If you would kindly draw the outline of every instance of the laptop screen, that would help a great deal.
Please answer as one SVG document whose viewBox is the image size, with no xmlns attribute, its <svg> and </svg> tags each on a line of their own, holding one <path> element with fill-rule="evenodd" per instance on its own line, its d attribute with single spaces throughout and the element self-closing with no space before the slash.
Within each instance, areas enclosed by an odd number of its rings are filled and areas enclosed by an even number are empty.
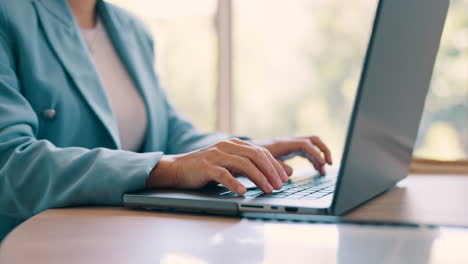
<svg viewBox="0 0 468 264">
<path fill-rule="evenodd" d="M 448 0 L 381 0 L 378 6 L 363 68 L 349 127 L 332 208 L 334 214 L 342 214 L 390 188 L 407 175 L 423 109 L 430 82 L 434 64 L 448 7 Z"/>
</svg>

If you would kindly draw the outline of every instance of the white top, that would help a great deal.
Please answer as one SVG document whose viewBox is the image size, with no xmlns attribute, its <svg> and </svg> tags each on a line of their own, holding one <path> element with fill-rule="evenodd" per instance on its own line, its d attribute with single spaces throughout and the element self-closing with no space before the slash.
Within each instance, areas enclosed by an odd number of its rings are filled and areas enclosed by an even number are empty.
<svg viewBox="0 0 468 264">
<path fill-rule="evenodd" d="M 129 74 L 116 51 L 107 33 L 105 28 L 98 19 L 95 29 L 81 29 L 82 35 L 86 41 L 99 75 L 103 84 L 110 102 L 112 110 L 118 124 L 119 133 L 122 149 L 132 151 L 140 151 L 146 134 L 147 120 L 147 114 L 144 102 Z"/>
</svg>

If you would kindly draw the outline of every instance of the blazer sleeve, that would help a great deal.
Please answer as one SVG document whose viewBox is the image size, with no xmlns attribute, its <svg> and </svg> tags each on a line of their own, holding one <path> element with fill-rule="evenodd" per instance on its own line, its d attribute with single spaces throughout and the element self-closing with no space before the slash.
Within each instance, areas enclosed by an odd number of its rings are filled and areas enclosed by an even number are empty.
<svg viewBox="0 0 468 264">
<path fill-rule="evenodd" d="M 58 148 L 48 140 L 40 140 L 36 138 L 38 127 L 38 118 L 32 107 L 21 93 L 19 81 L 15 72 L 15 65 L 13 49 L 4 27 L 0 23 L 0 214 L 19 219 L 25 219 L 44 210 L 51 208 L 81 205 L 120 205 L 125 192 L 143 188 L 149 173 L 162 156 L 160 152 L 142 154 L 118 150 L 113 150 L 101 148 L 92 150 L 78 147 Z"/>
</svg>

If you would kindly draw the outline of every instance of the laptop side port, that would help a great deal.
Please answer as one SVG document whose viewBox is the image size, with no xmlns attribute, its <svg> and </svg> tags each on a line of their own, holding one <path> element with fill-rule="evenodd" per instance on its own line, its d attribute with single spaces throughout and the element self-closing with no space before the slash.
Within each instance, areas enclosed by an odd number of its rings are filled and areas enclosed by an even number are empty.
<svg viewBox="0 0 468 264">
<path fill-rule="evenodd" d="M 259 205 L 255 205 L 241 204 L 241 207 L 248 208 L 255 208 L 260 209 L 264 208 L 263 206 Z"/>
<path fill-rule="evenodd" d="M 296 207 L 285 207 L 285 212 L 292 212 L 290 213 L 294 212 L 297 212 L 298 210 L 298 208 Z"/>
</svg>

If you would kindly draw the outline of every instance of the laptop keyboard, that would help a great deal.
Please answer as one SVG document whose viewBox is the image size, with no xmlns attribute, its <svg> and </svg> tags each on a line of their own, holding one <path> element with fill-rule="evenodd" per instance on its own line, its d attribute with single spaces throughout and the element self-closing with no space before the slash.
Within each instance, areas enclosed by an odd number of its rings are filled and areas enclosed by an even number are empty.
<svg viewBox="0 0 468 264">
<path fill-rule="evenodd" d="M 221 196 L 230 197 L 244 196 L 245 197 L 259 197 L 272 198 L 293 199 L 312 200 L 316 200 L 324 197 L 333 193 L 335 189 L 336 179 L 332 178 L 322 179 L 318 179 L 308 178 L 303 180 L 285 183 L 283 185 L 282 189 L 273 191 L 273 193 L 269 194 L 265 194 L 259 188 L 254 189 L 250 189 L 243 195 L 238 195 L 230 191 L 225 192 L 220 194 Z"/>
</svg>

